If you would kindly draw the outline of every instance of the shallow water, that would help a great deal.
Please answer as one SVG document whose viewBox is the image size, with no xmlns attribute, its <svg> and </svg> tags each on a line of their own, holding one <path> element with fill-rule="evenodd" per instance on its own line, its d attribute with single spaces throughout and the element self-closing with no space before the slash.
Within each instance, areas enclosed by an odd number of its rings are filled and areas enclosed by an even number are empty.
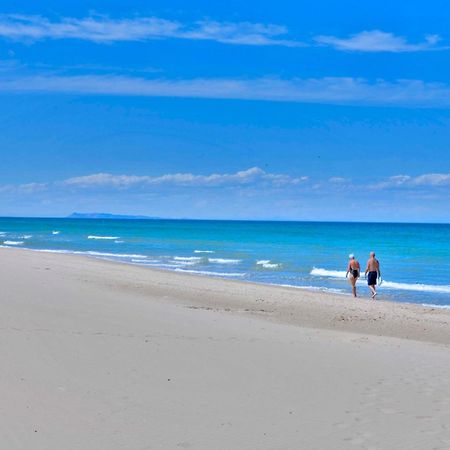
<svg viewBox="0 0 450 450">
<path fill-rule="evenodd" d="M 82 254 L 151 267 L 252 281 L 348 293 L 349 289 L 345 276 L 348 253 L 354 253 L 364 267 L 369 251 L 375 250 L 380 261 L 384 281 L 379 289 L 380 297 L 392 300 L 428 304 L 444 307 L 450 305 L 450 224 L 397 224 L 285 222 L 154 220 L 54 219 L 0 218 L 0 245 L 11 247 Z M 363 279 L 358 284 L 361 294 L 368 297 L 368 291 Z"/>
</svg>

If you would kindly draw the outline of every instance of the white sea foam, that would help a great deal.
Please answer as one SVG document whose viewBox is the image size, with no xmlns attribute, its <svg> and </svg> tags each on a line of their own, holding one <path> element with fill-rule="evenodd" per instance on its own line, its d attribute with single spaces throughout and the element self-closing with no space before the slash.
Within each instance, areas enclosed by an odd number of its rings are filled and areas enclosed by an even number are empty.
<svg viewBox="0 0 450 450">
<path fill-rule="evenodd" d="M 116 240 L 113 242 L 118 243 L 124 243 L 124 241 L 122 240 Z"/>
<path fill-rule="evenodd" d="M 215 251 L 209 250 L 194 250 L 194 253 L 200 254 L 201 253 L 211 254 L 215 253 Z"/>
<path fill-rule="evenodd" d="M 215 258 L 208 258 L 208 261 L 212 263 L 223 264 L 238 264 L 242 261 L 238 259 L 233 259 Z"/>
<path fill-rule="evenodd" d="M 86 238 L 90 239 L 99 240 L 116 240 L 120 238 L 117 236 L 104 236 L 90 235 Z"/>
<path fill-rule="evenodd" d="M 148 256 L 137 254 L 125 254 L 109 253 L 105 252 L 89 251 L 74 251 L 70 253 L 84 255 L 97 256 L 119 258 L 127 258 L 146 259 L 147 257 Z"/>
<path fill-rule="evenodd" d="M 219 272 L 205 271 L 191 270 L 178 268 L 174 271 L 181 272 L 195 274 L 212 276 L 227 277 L 243 277 L 247 275 L 244 273 L 225 273 Z"/>
<path fill-rule="evenodd" d="M 51 253 L 68 254 L 73 254 L 74 252 L 67 250 L 62 250 L 44 249 L 31 249 L 34 251 L 38 252 Z"/>
<path fill-rule="evenodd" d="M 330 270 L 319 268 L 315 268 L 315 267 L 311 270 L 310 274 L 316 276 L 328 277 L 335 278 L 345 278 L 346 276 L 346 272 L 344 271 Z"/>
<path fill-rule="evenodd" d="M 132 262 L 140 265 L 141 266 L 151 267 L 156 268 L 163 268 L 176 269 L 180 269 L 180 266 L 176 264 L 165 263 L 157 262 L 152 262 L 144 260 L 132 260 Z"/>
<path fill-rule="evenodd" d="M 418 291 L 423 292 L 446 293 L 450 293 L 450 285 L 435 285 L 419 284 L 399 283 L 395 282 L 383 281 L 381 286 L 386 288 L 399 290 Z"/>
<path fill-rule="evenodd" d="M 141 257 L 140 259 L 133 259 L 130 261 L 135 262 L 136 262 L 148 264 L 152 264 L 161 263 L 161 261 L 159 260 L 151 259 L 147 259 L 143 260 Z"/>
<path fill-rule="evenodd" d="M 21 236 L 16 236 L 20 239 L 23 239 L 27 240 L 33 237 L 32 235 L 23 235 Z"/>
<path fill-rule="evenodd" d="M 60 234 L 60 231 L 52 231 L 52 235 L 56 235 Z"/>
<path fill-rule="evenodd" d="M 24 244 L 24 241 L 17 241 L 7 240 L 3 242 L 6 245 L 11 246 L 15 246 Z"/>
<path fill-rule="evenodd" d="M 198 264 L 198 261 L 170 261 L 170 263 L 172 263 L 178 267 L 193 266 Z"/>
<path fill-rule="evenodd" d="M 256 264 L 264 268 L 269 269 L 273 269 L 280 268 L 282 265 L 278 263 L 273 263 L 269 260 L 260 260 L 256 262 Z"/>
<path fill-rule="evenodd" d="M 444 305 L 430 304 L 424 303 L 426 304 L 422 304 L 422 306 L 432 308 L 446 309 L 450 309 L 450 305 Z"/>
<path fill-rule="evenodd" d="M 268 264 L 263 264 L 262 266 L 267 269 L 276 269 L 281 267 L 281 264 L 275 263 L 271 264 L 273 263 L 266 263 Z"/>
<path fill-rule="evenodd" d="M 346 292 L 340 289 L 331 288 L 316 286 L 305 286 L 286 284 L 277 284 L 271 283 L 271 285 L 285 287 L 294 288 L 304 290 L 308 290 L 326 292 L 337 294 L 343 294 Z"/>
<path fill-rule="evenodd" d="M 450 293 L 450 285 L 432 285 L 416 283 L 402 283 L 396 282 L 384 281 L 381 283 L 381 287 L 396 290 L 402 290 L 423 292 L 446 293 Z M 319 268 L 313 268 L 309 274 L 316 276 L 336 278 L 340 279 L 345 278 L 347 272 L 343 271 L 330 270 Z"/>
<path fill-rule="evenodd" d="M 193 256 L 189 257 L 175 256 L 172 260 L 185 264 L 196 264 L 203 261 L 206 263 L 208 262 L 212 263 L 221 264 L 237 264 L 241 262 L 241 260 L 237 259 L 215 258 L 209 258 Z"/>
<path fill-rule="evenodd" d="M 200 257 L 187 257 L 175 256 L 173 259 L 176 261 L 188 262 L 193 261 L 200 261 L 203 259 Z"/>
<path fill-rule="evenodd" d="M 33 251 L 48 253 L 72 254 L 93 256 L 100 257 L 123 258 L 132 258 L 140 260 L 147 260 L 148 257 L 146 255 L 136 254 L 128 254 L 114 253 L 91 251 L 75 251 L 65 250 L 43 249 L 33 249 Z"/>
</svg>

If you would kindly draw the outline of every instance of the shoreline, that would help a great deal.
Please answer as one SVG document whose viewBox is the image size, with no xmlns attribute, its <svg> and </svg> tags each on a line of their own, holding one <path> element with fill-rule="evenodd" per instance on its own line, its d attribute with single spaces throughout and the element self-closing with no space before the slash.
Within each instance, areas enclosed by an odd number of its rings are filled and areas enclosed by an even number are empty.
<svg viewBox="0 0 450 450">
<path fill-rule="evenodd" d="M 104 261 L 152 270 L 189 275 L 193 276 L 211 278 L 219 280 L 234 281 L 262 286 L 271 286 L 295 289 L 315 293 L 322 293 L 326 295 L 335 295 L 347 297 L 352 294 L 350 291 L 321 287 L 284 284 L 268 283 L 251 280 L 240 279 L 236 274 L 219 275 L 212 272 L 202 272 L 186 269 L 169 269 L 164 267 L 150 266 L 130 261 L 122 261 L 117 259 L 109 258 L 106 252 L 102 255 L 97 252 L 70 250 L 42 249 L 36 249 L 18 246 L 0 245 L 0 249 L 9 249 L 14 250 L 63 255 L 71 255 L 95 260 Z M 450 309 L 450 305 L 444 305 L 429 303 L 422 303 L 393 300 L 387 293 L 387 298 L 377 298 L 377 302 L 399 303 L 400 304 L 422 306 L 420 307 L 435 309 Z M 371 300 L 369 292 L 367 295 L 359 295 L 357 300 Z M 367 287 L 365 283 L 357 288 Z M 425 286 L 421 282 L 417 286 Z M 437 284 L 435 287 L 444 287 Z M 115 256 L 112 252 L 109 256 Z M 142 255 L 131 255 L 136 257 Z M 414 288 L 411 292 L 415 292 Z M 435 293 L 441 294 L 439 291 Z"/>
<path fill-rule="evenodd" d="M 14 257 L 21 254 L 33 259 L 33 255 L 43 255 L 40 264 L 52 264 L 63 261 L 75 270 L 79 271 L 81 266 L 93 273 L 101 272 L 103 278 L 109 279 L 113 274 L 118 287 L 127 280 L 126 286 L 140 295 L 147 290 L 161 289 L 161 284 L 169 289 L 175 298 L 175 304 L 189 307 L 248 315 L 256 315 L 272 322 L 305 327 L 408 339 L 450 345 L 450 335 L 448 331 L 450 324 L 450 309 L 433 306 L 379 299 L 373 300 L 363 297 L 353 298 L 350 294 L 329 292 L 293 286 L 260 283 L 251 281 L 232 279 L 195 274 L 106 259 L 92 256 L 69 253 L 58 253 L 31 249 L 2 247 L 0 251 L 0 256 L 4 251 Z M 204 295 L 211 292 L 216 292 L 216 299 L 212 301 Z"/>
</svg>

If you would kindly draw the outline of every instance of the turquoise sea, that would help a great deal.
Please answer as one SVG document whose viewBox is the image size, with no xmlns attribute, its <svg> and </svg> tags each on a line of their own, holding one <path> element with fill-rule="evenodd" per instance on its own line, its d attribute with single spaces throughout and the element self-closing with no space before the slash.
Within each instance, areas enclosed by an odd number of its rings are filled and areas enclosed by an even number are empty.
<svg viewBox="0 0 450 450">
<path fill-rule="evenodd" d="M 364 266 L 370 251 L 374 249 L 381 263 L 383 282 L 379 289 L 381 299 L 450 307 L 450 224 L 396 224 L 293 222 L 211 221 L 181 220 L 131 220 L 0 218 L 0 245 L 44 251 L 82 254 L 155 268 L 264 283 L 295 286 L 299 288 L 327 290 L 344 294 L 350 292 L 345 277 L 348 254 L 353 252 Z M 358 284 L 362 300 L 370 296 L 365 282 L 362 278 Z"/>
</svg>

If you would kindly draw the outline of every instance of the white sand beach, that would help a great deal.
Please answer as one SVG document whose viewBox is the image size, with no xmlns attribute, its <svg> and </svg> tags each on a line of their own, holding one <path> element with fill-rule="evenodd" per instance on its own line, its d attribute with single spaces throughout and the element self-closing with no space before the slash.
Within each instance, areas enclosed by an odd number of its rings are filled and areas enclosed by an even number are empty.
<svg viewBox="0 0 450 450">
<path fill-rule="evenodd" d="M 92 450 L 191 449 L 195 450 L 402 449 L 450 449 L 450 310 L 347 297 L 302 290 L 186 275 L 76 256 L 4 248 L 0 250 L 0 320 L 2 369 L 0 373 L 0 448 L 7 450 Z"/>
</svg>

